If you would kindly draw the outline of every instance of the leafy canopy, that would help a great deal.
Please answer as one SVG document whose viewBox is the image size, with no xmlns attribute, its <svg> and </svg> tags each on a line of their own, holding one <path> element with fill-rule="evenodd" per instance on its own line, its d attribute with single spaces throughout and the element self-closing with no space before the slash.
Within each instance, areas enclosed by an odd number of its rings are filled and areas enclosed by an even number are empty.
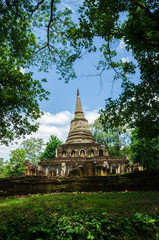
<svg viewBox="0 0 159 240">
<path fill-rule="evenodd" d="M 19 138 L 36 131 L 38 127 L 37 119 L 43 114 L 39 107 L 39 101 L 47 100 L 49 92 L 43 88 L 43 82 L 47 82 L 44 78 L 41 81 L 33 79 L 32 74 L 28 69 L 31 65 L 36 66 L 41 70 L 46 71 L 51 64 L 56 64 L 57 70 L 66 81 L 70 78 L 74 78 L 75 74 L 73 70 L 72 65 L 76 55 L 68 48 L 68 41 L 66 41 L 66 29 L 74 25 L 70 17 L 71 11 L 67 8 L 62 11 L 56 8 L 61 2 L 57 0 L 43 0 L 39 1 L 27 0 L 12 0 L 10 1 L 0 1 L 0 27 L 1 31 L 0 48 L 0 132 L 0 144 L 7 144 L 17 138 Z M 27 68 L 27 73 L 21 73 L 26 70 Z"/>
<path fill-rule="evenodd" d="M 142 164 L 145 168 L 153 170 L 159 170 L 159 137 L 150 139 L 145 138 L 141 138 L 138 133 L 138 129 L 134 129 L 136 130 L 132 131 L 131 143 L 132 159 L 133 162 Z"/>
<path fill-rule="evenodd" d="M 13 0 L 9 1 L 0 1 L 0 27 L 1 31 L 0 48 L 0 144 L 7 144 L 16 137 L 18 138 L 34 132 L 38 129 L 38 124 L 36 120 L 42 115 L 42 111 L 39 108 L 39 101 L 47 99 L 48 92 L 43 89 L 42 82 L 46 81 L 45 79 L 41 80 L 33 80 L 31 72 L 26 73 L 22 73 L 22 69 L 28 68 L 30 65 L 35 52 L 36 44 L 35 36 L 32 31 L 30 18 L 28 10 L 31 6 L 32 1 L 20 1 Z"/>
<path fill-rule="evenodd" d="M 132 0 L 121 1 L 117 0 L 113 1 L 109 0 L 85 0 L 82 7 L 80 7 L 79 27 L 74 33 L 74 40 L 72 40 L 72 45 L 79 48 L 84 45 L 85 48 L 89 51 L 96 51 L 98 47 L 101 55 L 97 69 L 99 76 L 106 70 L 113 68 L 115 73 L 114 80 L 122 79 L 122 92 L 118 99 L 114 100 L 110 98 L 106 100 L 106 105 L 104 110 L 101 110 L 101 121 L 103 126 L 108 123 L 110 128 L 123 126 L 127 123 L 127 127 L 132 128 L 137 127 L 141 137 L 152 138 L 158 136 L 159 132 L 159 115 L 158 117 L 159 105 L 158 99 L 159 93 L 159 53 L 159 2 L 156 0 L 130 1 Z M 124 41 L 126 50 L 131 51 L 135 61 L 133 62 L 123 62 L 117 58 L 117 52 L 113 44 L 120 41 Z M 138 85 L 129 80 L 130 74 L 134 74 L 136 70 L 136 66 L 140 71 L 140 80 Z M 101 46 L 94 46 L 94 39 L 103 39 Z M 121 17 L 122 13 L 126 15 L 124 22 Z"/>
<path fill-rule="evenodd" d="M 30 119 L 34 121 L 38 119 L 42 113 L 39 108 L 39 100 L 47 99 L 48 92 L 44 90 L 41 81 L 32 79 L 32 73 L 21 74 L 21 68 L 27 68 L 32 64 L 36 65 L 42 70 L 47 70 L 49 66 L 56 65 L 57 71 L 60 75 L 60 79 L 65 79 L 66 82 L 76 77 L 73 67 L 74 62 L 82 57 L 85 52 L 96 52 L 97 50 L 101 52 L 97 68 L 97 73 L 101 77 L 103 72 L 111 68 L 114 69 L 114 80 L 122 79 L 122 85 L 123 91 L 118 100 L 107 99 L 105 109 L 101 111 L 102 122 L 103 126 L 106 121 L 113 126 L 125 126 L 125 121 L 130 128 L 137 126 L 141 136 L 148 138 L 156 137 L 159 132 L 158 116 L 159 74 L 159 4 L 158 0 L 153 0 L 149 1 L 145 0 L 139 1 L 123 0 L 84 0 L 81 4 L 78 10 L 79 18 L 75 21 L 70 8 L 63 8 L 60 0 L 43 0 L 39 1 L 27 0 L 12 0 L 10 1 L 0 1 L 0 26 L 1 30 L 0 51 L 0 105 L 1 109 L 0 114 L 0 142 L 6 144 L 13 139 L 30 133 L 37 130 L 38 126 L 35 122 L 31 122 Z M 135 61 L 131 62 L 123 62 L 117 58 L 117 52 L 113 45 L 120 41 L 124 41 L 127 52 L 131 50 Z M 135 73 L 136 67 L 140 70 L 140 80 L 139 84 L 135 84 L 127 78 L 131 75 Z M 124 22 L 121 17 L 123 13 L 126 15 Z M 102 39 L 100 46 L 99 42 L 98 39 Z M 98 42 L 97 46 L 94 42 Z"/>
</svg>

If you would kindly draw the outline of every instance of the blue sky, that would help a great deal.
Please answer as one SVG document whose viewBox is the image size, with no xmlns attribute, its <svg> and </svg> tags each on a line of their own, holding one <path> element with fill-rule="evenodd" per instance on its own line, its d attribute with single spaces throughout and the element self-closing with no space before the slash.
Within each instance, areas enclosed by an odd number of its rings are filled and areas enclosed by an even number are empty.
<svg viewBox="0 0 159 240">
<path fill-rule="evenodd" d="M 45 101 L 40 104 L 42 111 L 51 111 L 52 113 L 56 113 L 60 111 L 65 111 L 66 109 L 71 112 L 74 111 L 76 92 L 79 87 L 82 102 L 85 109 L 90 111 L 96 109 L 100 109 L 104 107 L 106 98 L 111 97 L 114 99 L 117 98 L 121 91 L 121 86 L 120 88 L 121 81 L 119 80 L 113 84 L 113 80 L 114 72 L 113 70 L 108 70 L 103 72 L 101 81 L 99 76 L 94 76 L 92 75 L 97 74 L 96 67 L 98 63 L 99 59 L 99 52 L 95 53 L 91 53 L 84 56 L 82 60 L 77 60 L 74 67 L 77 75 L 77 79 L 71 80 L 67 83 L 64 82 L 64 80 L 58 80 L 59 76 L 56 73 L 55 65 L 50 71 L 49 69 L 49 73 L 41 72 L 39 73 L 35 67 L 35 69 L 31 69 L 34 73 L 33 77 L 39 79 L 46 78 L 48 82 L 44 85 L 46 90 L 50 91 L 49 101 Z M 123 41 L 119 41 L 116 45 L 116 49 L 119 55 L 118 58 L 124 61 L 128 61 L 132 60 L 131 53 L 127 53 L 125 49 L 125 45 Z"/>
<path fill-rule="evenodd" d="M 43 101 L 40 105 L 40 109 L 44 111 L 44 115 L 39 121 L 41 125 L 37 133 L 36 133 L 26 137 L 29 138 L 32 136 L 35 137 L 43 138 L 45 142 L 49 140 L 49 136 L 53 134 L 55 135 L 63 141 L 65 141 L 67 137 L 69 129 L 70 123 L 74 115 L 76 100 L 77 88 L 79 88 L 81 100 L 83 108 L 84 113 L 90 124 L 98 117 L 98 111 L 105 106 L 105 98 L 111 97 L 114 99 L 118 97 L 121 91 L 120 80 L 119 80 L 113 84 L 113 78 L 114 74 L 113 70 L 105 71 L 102 76 L 102 82 L 98 76 L 95 77 L 92 75 L 96 73 L 95 68 L 99 59 L 99 53 L 92 53 L 84 56 L 83 59 L 79 60 L 75 63 L 75 68 L 77 75 L 77 79 L 73 80 L 66 84 L 63 80 L 58 80 L 59 77 L 56 73 L 55 65 L 51 70 L 50 68 L 48 73 L 44 72 L 38 72 L 36 68 L 31 68 L 31 71 L 34 72 L 33 78 L 38 79 L 46 78 L 48 82 L 43 84 L 46 90 L 50 91 L 49 101 Z M 118 55 L 118 59 L 120 59 L 123 61 L 131 61 L 132 59 L 131 52 L 128 53 L 125 49 L 125 43 L 121 40 L 114 45 L 114 47 L 117 51 Z M 14 143 L 8 147 L 4 146 L 0 146 L 0 156 L 6 160 L 9 158 L 10 149 L 11 151 L 19 147 L 22 140 L 19 140 L 17 145 Z M 137 78 L 133 76 L 134 80 Z M 26 71 L 24 68 L 22 71 Z"/>
</svg>

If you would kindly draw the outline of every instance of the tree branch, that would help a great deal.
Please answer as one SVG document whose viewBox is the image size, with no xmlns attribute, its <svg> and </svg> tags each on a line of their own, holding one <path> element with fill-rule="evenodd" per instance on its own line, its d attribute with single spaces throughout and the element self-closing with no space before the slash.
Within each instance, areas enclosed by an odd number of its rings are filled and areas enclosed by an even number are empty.
<svg viewBox="0 0 159 240">
<path fill-rule="evenodd" d="M 137 5 L 141 8 L 145 10 L 145 11 L 149 16 L 151 19 L 153 16 L 153 15 L 148 8 L 149 7 L 147 7 L 140 2 L 136 1 Z"/>
<path fill-rule="evenodd" d="M 159 47 L 159 42 L 147 39 L 141 34 L 142 35 L 138 34 L 136 35 L 139 40 L 140 38 L 140 42 L 141 41 L 145 44 L 152 47 Z"/>
<path fill-rule="evenodd" d="M 45 45 L 37 50 L 35 53 L 36 54 L 40 51 L 46 48 L 47 46 L 48 48 L 48 44 Z"/>
<path fill-rule="evenodd" d="M 153 15 L 148 8 L 149 7 L 147 7 L 140 2 L 136 0 L 135 2 L 135 0 L 131 0 L 131 3 L 132 5 L 136 5 L 145 10 L 145 14 L 146 12 L 147 14 L 150 18 L 153 18 Z"/>
<path fill-rule="evenodd" d="M 30 11 L 31 13 L 31 17 L 33 14 L 39 7 L 45 0 L 40 0 L 42 1 L 38 2 L 37 6 L 32 10 Z"/>
<path fill-rule="evenodd" d="M 47 27 L 47 42 L 49 46 L 49 40 L 50 30 L 50 26 L 53 21 L 53 12 L 54 0 L 51 0 L 51 4 L 50 17 L 49 23 Z"/>
<path fill-rule="evenodd" d="M 151 41 L 151 40 L 144 39 L 146 45 L 148 45 L 154 47 L 159 47 L 159 42 L 155 41 Z"/>
<path fill-rule="evenodd" d="M 120 77 L 124 78 L 124 74 L 121 73 L 117 71 L 113 65 L 113 61 L 112 60 L 110 46 L 110 40 L 108 35 L 108 53 L 109 57 L 110 65 L 117 75 L 122 76 Z"/>
</svg>

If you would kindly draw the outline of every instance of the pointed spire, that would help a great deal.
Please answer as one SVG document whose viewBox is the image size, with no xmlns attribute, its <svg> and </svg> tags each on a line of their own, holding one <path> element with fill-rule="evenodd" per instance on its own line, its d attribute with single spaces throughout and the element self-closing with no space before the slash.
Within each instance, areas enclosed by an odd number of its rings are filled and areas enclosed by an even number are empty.
<svg viewBox="0 0 159 240">
<path fill-rule="evenodd" d="M 88 121 L 85 119 L 84 114 L 82 108 L 79 92 L 79 88 L 78 90 L 77 88 L 76 110 L 75 108 L 75 117 L 71 122 L 70 129 L 66 142 L 66 144 L 83 143 L 95 143 L 95 141 L 89 129 Z"/>
<path fill-rule="evenodd" d="M 77 96 L 79 96 L 79 89 L 77 87 Z"/>
<path fill-rule="evenodd" d="M 77 89 L 77 96 L 76 105 L 75 114 L 75 118 L 83 118 L 84 116 L 81 103 L 79 92 L 79 89 Z"/>
</svg>

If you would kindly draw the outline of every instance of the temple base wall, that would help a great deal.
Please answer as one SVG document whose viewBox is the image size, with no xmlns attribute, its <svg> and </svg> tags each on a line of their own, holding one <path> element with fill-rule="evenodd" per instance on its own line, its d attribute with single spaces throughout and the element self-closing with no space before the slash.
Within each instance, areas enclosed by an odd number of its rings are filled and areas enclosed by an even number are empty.
<svg viewBox="0 0 159 240">
<path fill-rule="evenodd" d="M 32 170 L 32 165 L 28 160 L 25 164 L 25 175 L 28 176 L 36 175 L 40 176 L 44 176 L 55 177 L 55 176 L 70 177 L 81 176 L 79 177 L 94 176 L 106 176 L 114 174 L 120 174 L 135 171 L 133 170 L 143 171 L 143 167 L 142 166 L 137 164 L 129 165 L 128 160 L 124 159 L 114 159 L 108 156 L 109 157 L 104 157 L 98 158 L 100 157 L 86 158 L 77 158 L 73 159 L 65 158 L 64 160 L 61 158 L 56 158 L 55 160 L 51 161 L 41 161 L 37 167 L 33 169 Z"/>
<path fill-rule="evenodd" d="M 132 191 L 159 191 L 159 171 L 143 171 L 139 172 L 128 173 L 121 175 L 112 176 L 96 177 L 81 177 L 63 178 L 40 176 L 28 176 L 12 178 L 0 178 L 0 197 L 14 196 L 16 195 L 39 194 L 55 193 L 66 192 L 99 192 Z"/>
</svg>

